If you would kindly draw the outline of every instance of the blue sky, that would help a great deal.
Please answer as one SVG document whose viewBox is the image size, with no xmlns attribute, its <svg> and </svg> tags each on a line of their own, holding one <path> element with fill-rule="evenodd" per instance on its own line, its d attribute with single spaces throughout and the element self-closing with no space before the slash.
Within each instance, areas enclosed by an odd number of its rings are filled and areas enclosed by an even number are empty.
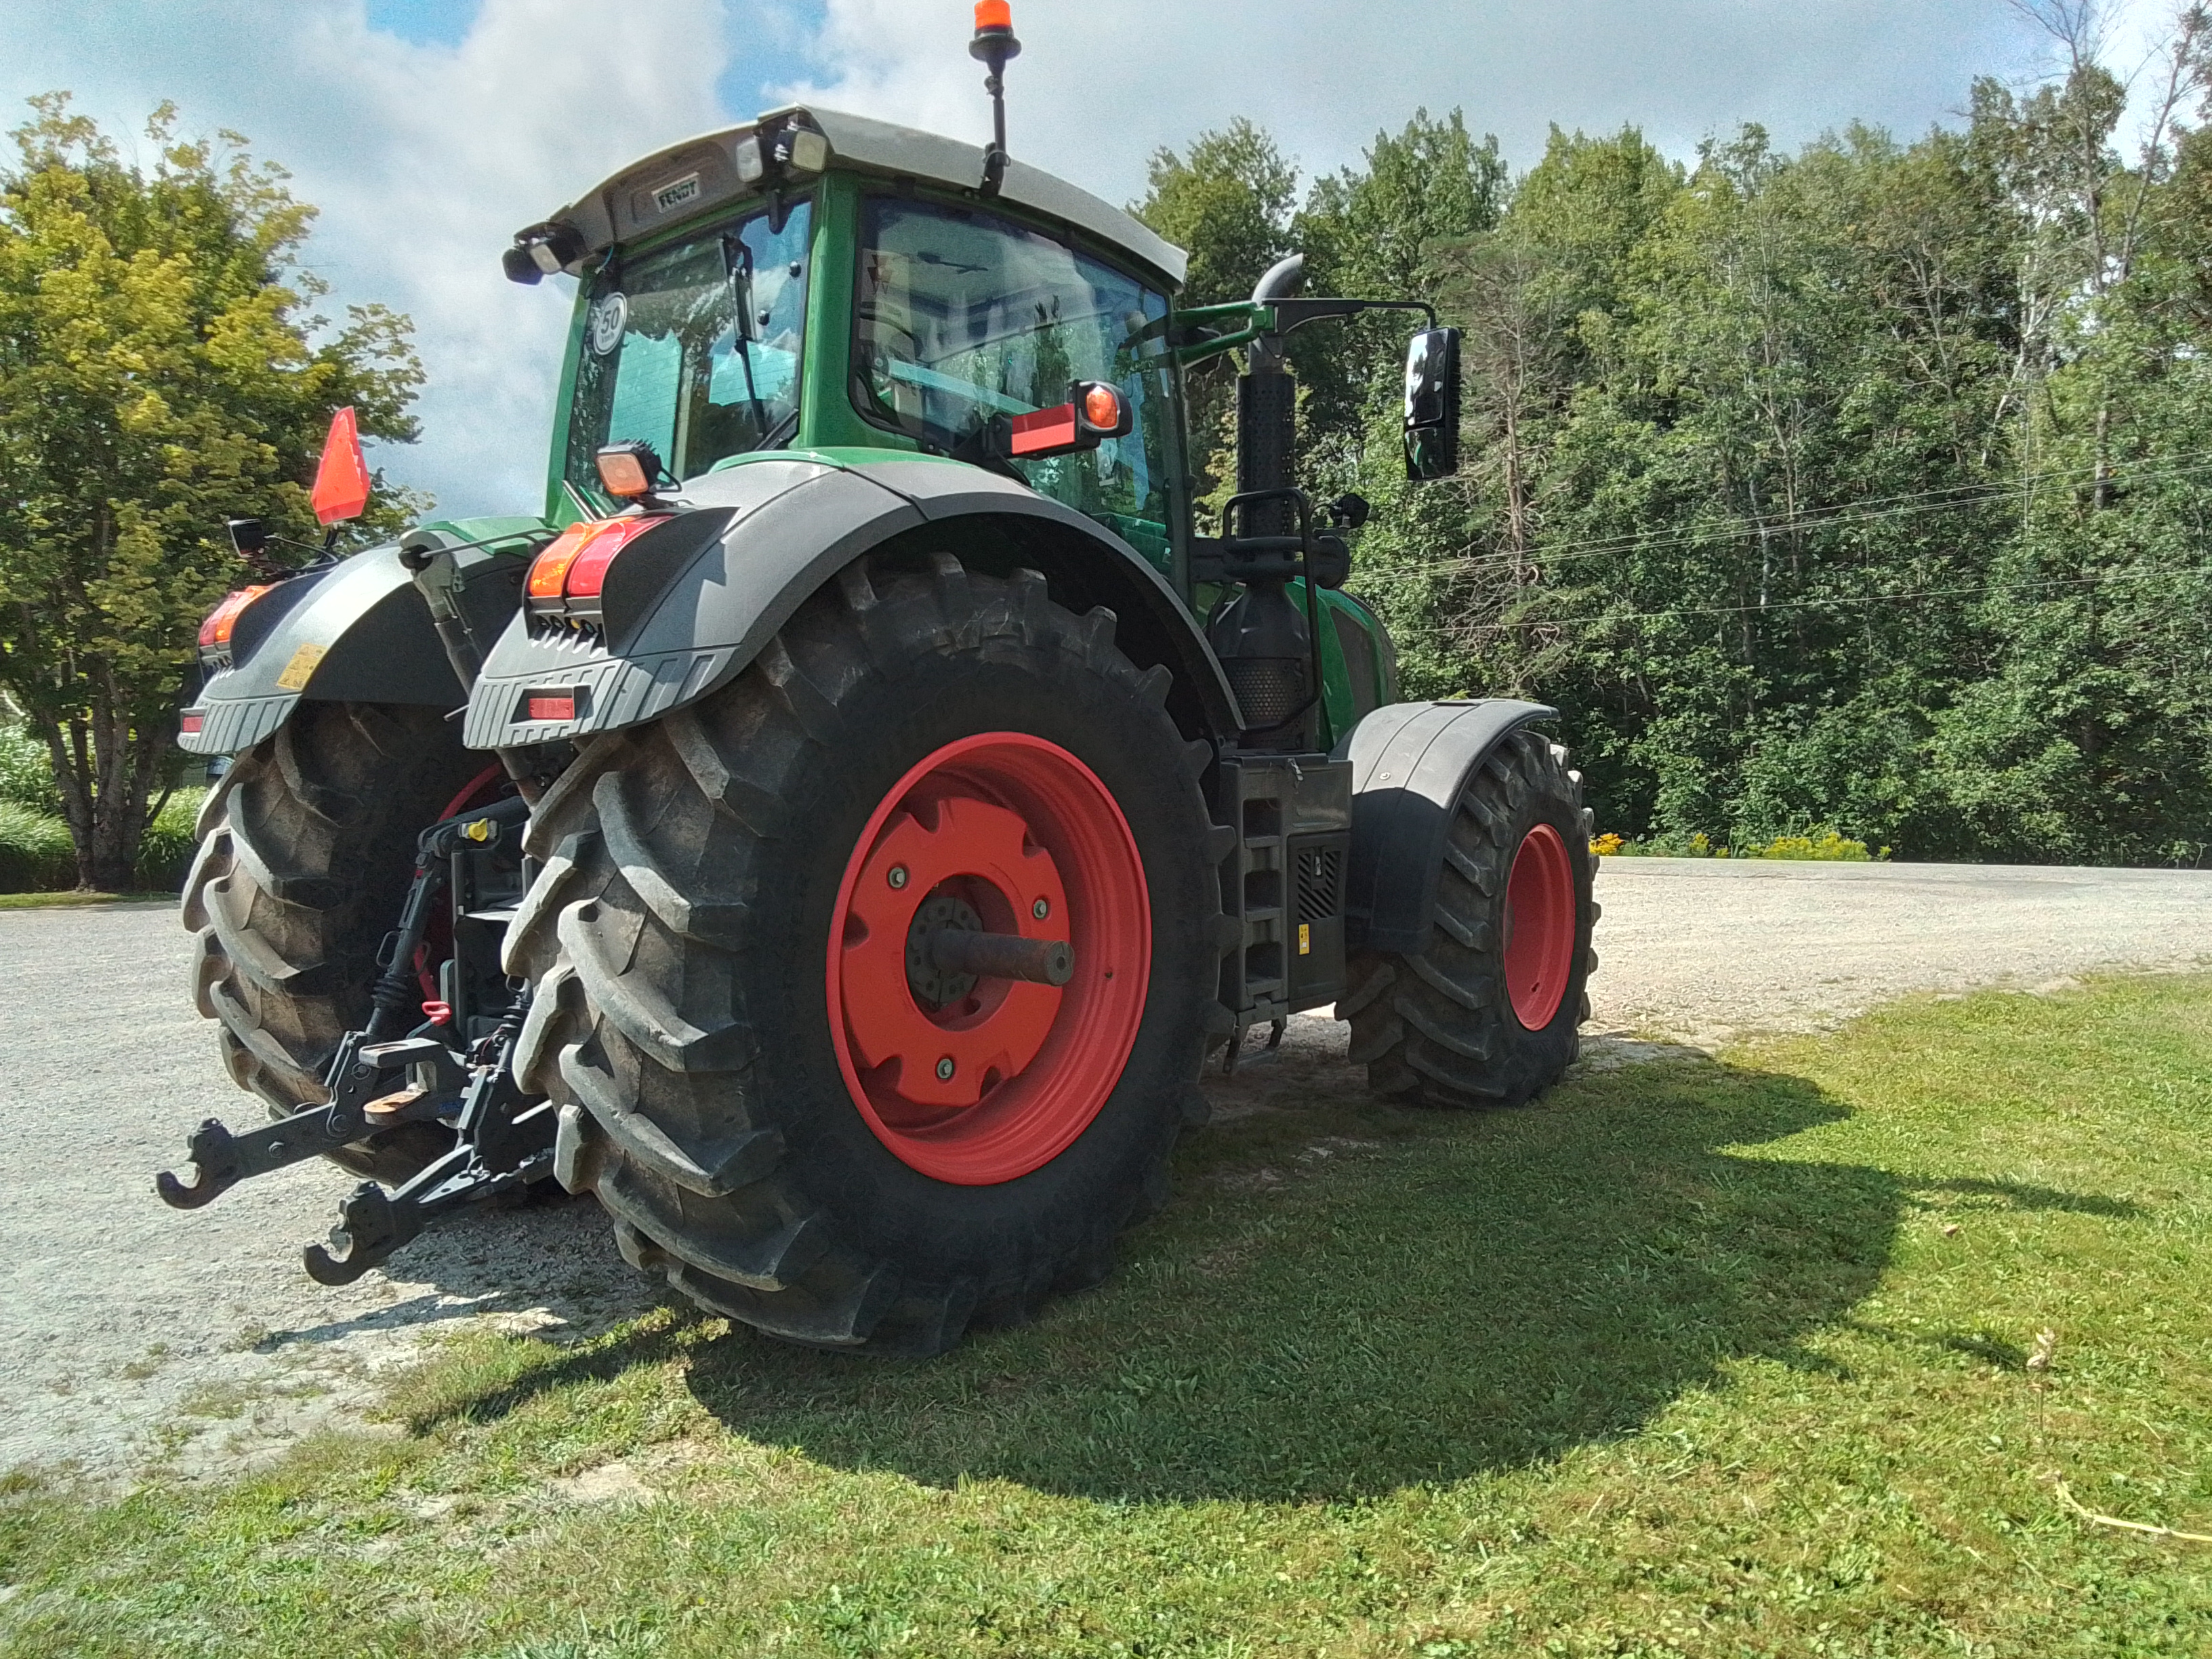
<svg viewBox="0 0 2212 1659">
<path fill-rule="evenodd" d="M 117 135 L 134 134 L 156 101 L 174 99 L 188 131 L 234 128 L 294 173 L 297 193 L 323 210 L 308 257 L 338 301 L 380 300 L 412 315 L 430 382 L 420 404 L 424 440 L 376 457 L 394 477 L 434 492 L 448 512 L 531 509 L 541 500 L 550 403 L 568 312 L 562 283 L 522 289 L 501 280 L 496 259 L 508 236 L 640 154 L 797 96 L 974 139 L 988 130 L 980 68 L 966 56 L 969 0 L 0 0 L 0 104 L 61 87 Z M 1025 52 L 1008 72 L 1014 152 L 1118 202 L 1141 193 L 1146 156 L 1241 113 L 1267 124 L 1310 176 L 1353 161 L 1378 129 L 1400 126 L 1415 109 L 1463 107 L 1471 128 L 1496 133 L 1516 167 L 1534 160 L 1551 124 L 1606 131 L 1632 122 L 1672 154 L 1754 119 L 1789 145 L 1856 118 L 1913 134 L 1956 114 L 1977 73 L 2027 81 L 2048 64 L 2040 42 L 2002 0 L 1015 0 Z M 2112 62 L 2130 70 L 2169 0 L 2118 0 Z"/>
</svg>

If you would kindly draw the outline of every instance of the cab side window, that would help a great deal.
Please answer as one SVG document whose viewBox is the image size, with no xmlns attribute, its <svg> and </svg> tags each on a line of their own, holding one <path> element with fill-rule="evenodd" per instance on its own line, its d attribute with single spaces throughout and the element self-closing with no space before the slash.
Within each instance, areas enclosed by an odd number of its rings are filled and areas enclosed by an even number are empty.
<svg viewBox="0 0 2212 1659">
<path fill-rule="evenodd" d="M 1173 434 L 1164 295 L 1047 236 L 993 214 L 887 197 L 866 203 L 860 276 L 856 394 L 865 414 L 947 453 L 956 451 L 994 416 L 1023 414 L 1065 403 L 1073 380 L 1104 380 L 1119 386 L 1136 416 L 1132 433 L 1090 452 L 1014 464 L 1035 489 L 1106 524 L 1154 560 L 1165 563 L 1169 517 L 1167 461 Z"/>
</svg>

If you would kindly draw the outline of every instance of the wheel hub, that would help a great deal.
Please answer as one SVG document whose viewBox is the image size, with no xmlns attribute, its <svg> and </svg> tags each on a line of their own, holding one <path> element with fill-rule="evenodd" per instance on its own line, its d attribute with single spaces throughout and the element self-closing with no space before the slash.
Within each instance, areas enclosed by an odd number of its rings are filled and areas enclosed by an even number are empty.
<svg viewBox="0 0 2212 1659">
<path fill-rule="evenodd" d="M 1057 745 L 1018 733 L 984 733 L 949 744 L 911 770 L 872 815 L 848 864 L 833 916 L 827 974 L 830 1030 L 854 1102 L 878 1137 L 904 1162 L 942 1180 L 979 1185 L 1013 1179 L 1054 1157 L 1089 1124 L 1119 1079 L 1140 1021 L 1150 965 L 1150 913 L 1140 860 L 1121 809 L 1088 767 Z"/>
<path fill-rule="evenodd" d="M 915 969 L 917 948 L 926 956 L 929 935 L 951 926 L 968 926 L 1064 941 L 1066 893 L 1051 854 L 1029 842 L 1027 822 L 1014 811 L 969 795 L 948 793 L 913 803 L 893 817 L 863 868 L 848 912 L 842 954 L 847 1027 L 865 1067 L 888 1073 L 882 1081 L 902 1101 L 921 1108 L 973 1108 L 991 1087 L 1020 1073 L 1036 1057 L 1058 1011 L 1062 992 L 1048 986 Z M 1048 902 L 1048 921 L 1036 921 L 1031 913 L 1037 898 Z"/>
<path fill-rule="evenodd" d="M 908 930 L 905 960 L 908 986 L 926 1012 L 936 1015 L 950 1005 L 965 1000 L 976 986 L 977 977 L 975 974 L 945 970 L 934 960 L 935 935 L 950 929 L 976 933 L 984 931 L 983 921 L 975 908 L 951 892 L 939 892 L 925 898 Z"/>
</svg>

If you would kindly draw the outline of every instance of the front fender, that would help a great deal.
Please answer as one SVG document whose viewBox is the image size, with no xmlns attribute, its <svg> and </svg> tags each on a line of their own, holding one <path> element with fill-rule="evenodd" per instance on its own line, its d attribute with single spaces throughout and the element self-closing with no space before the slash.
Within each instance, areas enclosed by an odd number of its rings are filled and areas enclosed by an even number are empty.
<svg viewBox="0 0 2212 1659">
<path fill-rule="evenodd" d="M 1195 722 L 1220 733 L 1236 731 L 1237 710 L 1220 669 L 1170 587 L 1135 550 L 1092 521 L 1013 481 L 963 464 L 922 459 L 854 463 L 794 452 L 730 466 L 684 486 L 686 513 L 627 547 L 607 570 L 602 635 L 532 626 L 527 613 L 516 615 L 489 656 L 471 700 L 463 738 L 472 748 L 519 746 L 623 729 L 659 719 L 706 696 L 744 671 L 809 597 L 857 558 L 897 539 L 956 529 L 945 544 L 985 569 L 1035 563 L 1065 604 L 1107 604 L 1140 644 L 1138 654 L 1170 664 Z M 574 718 L 537 721 L 526 717 L 532 692 L 569 693 Z"/>
<path fill-rule="evenodd" d="M 209 755 L 240 753 L 272 733 L 302 698 L 459 708 L 464 697 L 424 602 L 395 545 L 368 550 L 323 569 L 304 571 L 277 585 L 242 612 L 234 630 L 230 659 L 209 672 L 199 693 L 185 713 L 179 745 L 187 752 Z M 515 556 L 472 550 L 455 555 L 463 610 L 480 637 L 490 637 L 517 605 L 525 562 Z M 523 546 L 543 538 L 544 528 L 532 520 L 515 538 Z"/>
<path fill-rule="evenodd" d="M 1512 698 L 1386 705 L 1362 719 L 1336 754 L 1353 763 L 1352 837 L 1346 908 L 1348 948 L 1412 955 L 1428 950 L 1447 836 L 1463 788 L 1492 750 L 1510 733 L 1532 723 L 1558 718 L 1557 709 Z"/>
</svg>

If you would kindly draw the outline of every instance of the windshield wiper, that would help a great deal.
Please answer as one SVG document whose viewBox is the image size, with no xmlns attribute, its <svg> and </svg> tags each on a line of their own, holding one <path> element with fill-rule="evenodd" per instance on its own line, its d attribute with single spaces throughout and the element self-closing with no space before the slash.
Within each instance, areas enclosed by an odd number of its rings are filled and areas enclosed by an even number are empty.
<svg viewBox="0 0 2212 1659">
<path fill-rule="evenodd" d="M 757 432 L 763 434 L 753 448 L 763 447 L 768 435 L 765 410 L 757 388 L 750 350 L 753 328 L 752 296 L 753 259 L 741 236 L 726 233 L 720 239 L 737 313 L 732 345 L 740 362 Z"/>
</svg>

